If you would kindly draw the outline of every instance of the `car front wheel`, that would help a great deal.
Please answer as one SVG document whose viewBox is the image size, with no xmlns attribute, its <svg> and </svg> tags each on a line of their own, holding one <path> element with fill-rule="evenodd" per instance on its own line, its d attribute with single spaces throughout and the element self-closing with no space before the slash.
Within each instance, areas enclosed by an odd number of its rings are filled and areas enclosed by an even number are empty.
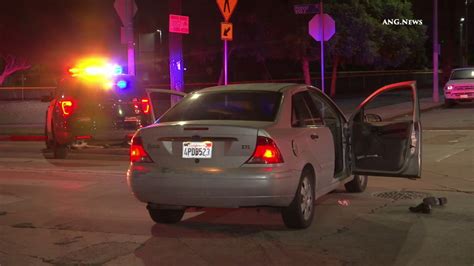
<svg viewBox="0 0 474 266">
<path fill-rule="evenodd" d="M 359 193 L 365 191 L 366 188 L 368 183 L 368 176 L 356 175 L 355 174 L 353 180 L 345 184 L 346 191 L 352 193 Z"/>
<path fill-rule="evenodd" d="M 290 205 L 287 207 L 283 208 L 281 212 L 284 223 L 288 228 L 301 229 L 307 228 L 311 223 L 314 216 L 314 194 L 315 196 L 314 179 L 313 174 L 309 170 L 304 170 L 301 177 L 299 185 L 294 198 Z"/>
<path fill-rule="evenodd" d="M 155 223 L 162 223 L 169 224 L 178 223 L 182 218 L 185 212 L 185 210 L 177 210 L 171 209 L 173 210 L 167 209 L 155 209 L 147 207 L 148 211 L 151 218 Z"/>
</svg>

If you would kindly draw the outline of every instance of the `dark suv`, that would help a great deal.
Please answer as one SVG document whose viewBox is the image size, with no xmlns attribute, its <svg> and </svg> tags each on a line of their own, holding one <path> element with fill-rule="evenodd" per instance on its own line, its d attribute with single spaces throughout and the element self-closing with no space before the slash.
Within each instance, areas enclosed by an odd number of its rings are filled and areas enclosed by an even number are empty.
<svg viewBox="0 0 474 266">
<path fill-rule="evenodd" d="M 129 139 L 138 128 L 148 125 L 152 122 L 150 102 L 144 90 L 140 90 L 131 76 L 121 75 L 119 81 L 115 80 L 109 88 L 104 88 L 103 84 L 70 77 L 63 80 L 57 88 L 55 94 L 52 98 L 46 113 L 45 131 L 47 148 L 53 150 L 55 158 L 65 158 L 70 148 L 83 143 L 106 145 L 126 145 Z"/>
</svg>

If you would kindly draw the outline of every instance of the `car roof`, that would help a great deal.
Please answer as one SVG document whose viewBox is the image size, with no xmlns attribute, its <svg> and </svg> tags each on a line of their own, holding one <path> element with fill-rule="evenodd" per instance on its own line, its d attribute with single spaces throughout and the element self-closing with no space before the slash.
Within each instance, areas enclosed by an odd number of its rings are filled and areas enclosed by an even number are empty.
<svg viewBox="0 0 474 266">
<path fill-rule="evenodd" d="M 211 92 L 220 91 L 234 91 L 238 90 L 245 91 L 271 91 L 280 92 L 284 90 L 285 88 L 292 87 L 300 86 L 302 84 L 288 83 L 249 83 L 245 84 L 236 84 L 220 86 L 215 86 L 206 88 L 196 91 L 197 92 L 206 92 L 213 91 Z"/>
<path fill-rule="evenodd" d="M 463 70 L 474 70 L 474 67 L 464 67 L 462 68 L 458 68 L 452 69 L 452 71 Z"/>
</svg>

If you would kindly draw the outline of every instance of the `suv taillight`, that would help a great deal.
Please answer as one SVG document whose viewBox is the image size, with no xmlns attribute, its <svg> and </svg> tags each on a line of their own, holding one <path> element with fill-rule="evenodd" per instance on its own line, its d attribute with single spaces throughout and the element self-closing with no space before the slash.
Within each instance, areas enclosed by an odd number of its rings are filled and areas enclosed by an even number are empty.
<svg viewBox="0 0 474 266">
<path fill-rule="evenodd" d="M 61 113 L 63 116 L 64 117 L 68 117 L 73 113 L 75 106 L 75 105 L 74 101 L 70 100 L 59 100 L 58 103 Z"/>
<path fill-rule="evenodd" d="M 141 137 L 137 136 L 136 136 L 132 138 L 132 143 L 130 149 L 130 162 L 146 162 L 150 163 L 153 162 L 152 160 L 144 149 L 143 146 L 143 142 Z"/>
<path fill-rule="evenodd" d="M 149 114 L 149 113 L 151 109 L 151 108 L 150 104 L 149 99 L 144 98 L 144 99 L 141 100 L 141 104 L 142 112 L 145 114 Z"/>
<path fill-rule="evenodd" d="M 281 153 L 276 144 L 272 139 L 267 137 L 261 136 L 257 136 L 257 142 L 255 150 L 252 156 L 246 163 L 251 164 L 271 164 L 282 163 L 284 162 Z"/>
</svg>

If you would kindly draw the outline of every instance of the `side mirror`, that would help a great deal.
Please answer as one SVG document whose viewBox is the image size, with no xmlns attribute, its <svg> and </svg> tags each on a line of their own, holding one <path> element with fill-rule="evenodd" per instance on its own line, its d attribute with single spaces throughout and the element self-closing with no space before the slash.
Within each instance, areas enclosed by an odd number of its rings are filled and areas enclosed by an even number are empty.
<svg viewBox="0 0 474 266">
<path fill-rule="evenodd" d="M 374 114 L 365 114 L 365 122 L 382 122 L 382 117 L 380 115 Z"/>
<path fill-rule="evenodd" d="M 53 100 L 53 97 L 49 95 L 45 95 L 47 96 L 42 96 L 41 98 L 41 102 L 49 102 Z"/>
</svg>

